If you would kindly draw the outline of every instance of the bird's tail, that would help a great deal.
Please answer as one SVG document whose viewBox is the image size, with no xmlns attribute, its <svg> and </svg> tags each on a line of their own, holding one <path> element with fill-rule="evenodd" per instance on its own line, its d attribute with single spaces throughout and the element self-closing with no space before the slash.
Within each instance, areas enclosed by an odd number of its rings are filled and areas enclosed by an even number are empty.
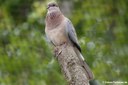
<svg viewBox="0 0 128 85">
<path fill-rule="evenodd" d="M 85 72 L 87 77 L 88 77 L 89 80 L 91 80 L 95 77 L 94 76 L 90 68 L 87 63 L 83 60 L 84 58 L 80 52 L 79 55 L 80 53 L 82 67 L 84 68 L 86 72 Z"/>
<path fill-rule="evenodd" d="M 88 79 L 91 80 L 95 77 L 94 76 L 93 73 L 88 65 L 85 60 L 80 51 L 76 48 L 74 48 L 77 55 L 80 61 L 81 66 L 85 69 L 85 73 Z"/>
</svg>

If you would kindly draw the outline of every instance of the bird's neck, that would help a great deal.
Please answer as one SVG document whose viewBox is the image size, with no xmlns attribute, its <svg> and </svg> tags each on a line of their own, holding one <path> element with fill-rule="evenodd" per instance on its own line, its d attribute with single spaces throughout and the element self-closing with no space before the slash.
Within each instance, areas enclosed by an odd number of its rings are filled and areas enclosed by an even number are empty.
<svg viewBox="0 0 128 85">
<path fill-rule="evenodd" d="M 64 16 L 61 12 L 51 12 L 53 13 L 48 13 L 48 15 L 46 17 L 46 27 L 47 25 L 48 29 L 51 29 L 56 28 L 60 23 L 61 25 L 62 20 L 63 22 Z"/>
</svg>

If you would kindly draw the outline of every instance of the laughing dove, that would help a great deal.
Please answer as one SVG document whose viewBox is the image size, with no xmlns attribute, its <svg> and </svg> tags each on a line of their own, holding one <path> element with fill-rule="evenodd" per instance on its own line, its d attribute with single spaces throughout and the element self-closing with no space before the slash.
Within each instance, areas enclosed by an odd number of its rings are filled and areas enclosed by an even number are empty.
<svg viewBox="0 0 128 85">
<path fill-rule="evenodd" d="M 75 47 L 74 49 L 79 58 L 80 62 L 81 62 L 81 66 L 84 67 L 86 74 L 89 80 L 93 79 L 93 75 L 89 67 L 85 61 L 84 63 L 84 58 L 81 53 L 81 49 L 79 44 L 78 41 L 76 33 L 71 21 L 63 15 L 58 6 L 56 2 L 50 2 L 49 4 L 48 2 L 47 9 L 47 13 L 45 21 L 45 31 L 46 35 L 49 40 L 55 47 L 61 45 L 66 44 L 70 44 Z"/>
</svg>

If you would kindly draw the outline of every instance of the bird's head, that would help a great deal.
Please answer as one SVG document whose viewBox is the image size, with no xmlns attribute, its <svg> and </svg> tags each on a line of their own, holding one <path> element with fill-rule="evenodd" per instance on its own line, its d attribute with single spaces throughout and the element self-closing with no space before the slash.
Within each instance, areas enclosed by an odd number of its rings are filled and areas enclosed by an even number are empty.
<svg viewBox="0 0 128 85">
<path fill-rule="evenodd" d="M 53 27 L 58 25 L 59 24 L 60 24 L 64 17 L 64 16 L 61 12 L 57 3 L 55 2 L 51 2 L 47 4 L 47 13 L 45 21 L 46 21 L 46 25 L 48 26 L 48 24 L 50 28 L 51 26 L 53 29 Z"/>
<path fill-rule="evenodd" d="M 47 7 L 48 13 L 55 12 L 60 12 L 60 10 L 58 4 L 55 2 L 49 2 L 47 5 Z"/>
</svg>

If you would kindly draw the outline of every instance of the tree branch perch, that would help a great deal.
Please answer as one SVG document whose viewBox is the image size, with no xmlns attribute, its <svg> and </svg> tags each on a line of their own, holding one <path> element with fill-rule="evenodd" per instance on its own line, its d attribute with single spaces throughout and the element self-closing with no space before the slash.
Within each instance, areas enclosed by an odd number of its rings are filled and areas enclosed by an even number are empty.
<svg viewBox="0 0 128 85">
<path fill-rule="evenodd" d="M 55 53 L 56 55 L 56 57 L 61 67 L 61 69 L 66 79 L 69 84 L 70 85 L 89 85 L 89 81 L 84 71 L 84 68 L 81 66 L 80 61 L 77 56 L 74 50 L 74 47 L 70 45 L 67 45 L 66 47 L 63 45 L 59 46 L 54 48 L 59 50 Z"/>
</svg>

